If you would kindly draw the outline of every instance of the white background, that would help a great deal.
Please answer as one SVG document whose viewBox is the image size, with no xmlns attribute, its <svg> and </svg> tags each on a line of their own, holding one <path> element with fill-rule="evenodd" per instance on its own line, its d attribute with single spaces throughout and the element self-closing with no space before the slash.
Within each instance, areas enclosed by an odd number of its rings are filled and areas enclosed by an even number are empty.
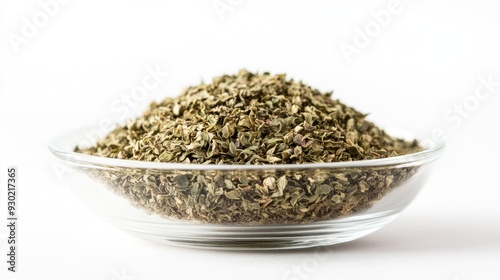
<svg viewBox="0 0 500 280">
<path fill-rule="evenodd" d="M 44 24 L 41 4 L 51 1 L 2 1 L 0 5 L 0 127 L 1 218 L 5 216 L 6 165 L 16 165 L 19 169 L 19 261 L 17 274 L 9 273 L 1 256 L 0 279 L 195 279 L 321 279 L 500 279 L 500 187 L 499 178 L 500 34 L 500 2 L 492 0 L 458 1 L 400 0 L 397 11 L 380 27 L 372 15 L 388 10 L 388 0 L 366 1 L 230 1 L 226 0 L 154 1 L 92 1 L 70 0 L 58 6 Z M 382 127 L 399 127 L 412 130 L 439 131 L 446 137 L 447 151 L 436 166 L 432 177 L 416 201 L 395 221 L 381 230 L 360 240 L 328 248 L 329 253 L 301 250 L 282 252 L 219 252 L 160 246 L 139 240 L 105 224 L 74 197 L 65 182 L 54 171 L 54 160 L 47 148 L 47 142 L 58 134 L 109 119 L 117 122 L 122 116 L 110 108 L 129 96 L 148 74 L 148 66 L 170 74 L 143 98 L 136 98 L 130 116 L 146 107 L 150 101 L 177 95 L 183 88 L 222 73 L 234 73 L 241 68 L 257 71 L 284 72 L 322 90 L 335 90 L 334 96 L 364 112 L 370 112 L 370 118 Z M 493 79 L 497 84 L 488 91 L 482 88 L 480 100 L 473 94 L 482 85 L 480 77 Z M 6 228 L 2 219 L 0 232 L 1 254 L 6 255 Z M 371 28 L 369 41 L 355 42 L 366 27 Z M 357 48 L 356 53 L 346 57 L 342 50 L 347 44 Z M 23 35 L 27 23 L 24 19 L 39 26 Z M 454 111 L 465 103 L 463 115 Z M 294 274 L 294 266 L 305 274 Z"/>
</svg>

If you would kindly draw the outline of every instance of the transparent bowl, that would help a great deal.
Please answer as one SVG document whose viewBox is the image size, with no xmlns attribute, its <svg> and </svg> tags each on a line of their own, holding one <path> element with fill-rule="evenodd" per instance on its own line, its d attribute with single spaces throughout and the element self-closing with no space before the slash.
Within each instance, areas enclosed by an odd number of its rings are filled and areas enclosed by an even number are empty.
<svg viewBox="0 0 500 280">
<path fill-rule="evenodd" d="M 72 189 L 105 219 L 114 225 L 132 234 L 155 242 L 194 247 L 241 250 L 246 249 L 256 250 L 302 248 L 328 245 L 350 241 L 374 232 L 393 220 L 415 198 L 429 176 L 431 164 L 441 155 L 444 143 L 437 143 L 417 153 L 383 159 L 332 163 L 258 165 L 212 165 L 163 163 L 115 159 L 86 155 L 73 152 L 73 148 L 84 139 L 86 129 L 58 137 L 49 144 L 50 150 L 63 164 L 78 172 L 71 172 L 65 178 Z"/>
</svg>

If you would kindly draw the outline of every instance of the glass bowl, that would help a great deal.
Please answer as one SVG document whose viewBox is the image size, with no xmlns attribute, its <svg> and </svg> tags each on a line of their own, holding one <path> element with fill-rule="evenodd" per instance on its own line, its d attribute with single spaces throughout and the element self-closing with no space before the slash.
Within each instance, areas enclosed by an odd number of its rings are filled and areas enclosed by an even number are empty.
<svg viewBox="0 0 500 280">
<path fill-rule="evenodd" d="M 66 134 L 53 140 L 49 145 L 50 150 L 63 164 L 78 172 L 69 172 L 65 179 L 72 189 L 107 221 L 132 234 L 155 242 L 194 247 L 241 250 L 246 249 L 256 250 L 301 248 L 328 245 L 350 241 L 374 232 L 393 220 L 416 196 L 429 176 L 431 164 L 442 154 L 444 143 L 438 143 L 412 154 L 382 159 L 331 163 L 256 165 L 214 165 L 165 163 L 115 159 L 86 155 L 73 152 L 73 148 L 85 138 L 86 129 Z"/>
</svg>

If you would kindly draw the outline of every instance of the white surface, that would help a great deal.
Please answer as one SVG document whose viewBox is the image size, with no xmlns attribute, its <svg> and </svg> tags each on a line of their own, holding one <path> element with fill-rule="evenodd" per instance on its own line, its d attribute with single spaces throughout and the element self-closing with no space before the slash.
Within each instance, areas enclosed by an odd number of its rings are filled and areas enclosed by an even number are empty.
<svg viewBox="0 0 500 280">
<path fill-rule="evenodd" d="M 481 76 L 500 81 L 500 2 L 492 0 L 466 1 L 400 1 L 401 10 L 349 63 L 341 50 L 342 41 L 351 44 L 358 28 L 365 28 L 373 18 L 371 12 L 386 9 L 389 1 L 238 1 L 219 1 L 235 5 L 221 20 L 212 4 L 217 1 L 68 1 L 16 54 L 9 40 L 11 32 L 19 34 L 23 27 L 23 17 L 31 18 L 41 9 L 37 1 L 0 1 L 0 139 L 1 217 L 5 217 L 5 166 L 18 165 L 20 180 L 19 203 L 19 273 L 6 273 L 6 263 L 0 265 L 0 279 L 198 279 L 367 279 L 500 279 L 500 184 L 498 178 L 500 85 L 464 117 L 445 120 L 443 115 L 454 106 L 472 98 Z M 261 253 L 219 252 L 156 246 L 131 237 L 103 223 L 71 195 L 65 183 L 56 176 L 53 159 L 46 148 L 46 142 L 57 134 L 107 119 L 118 120 L 122 115 L 109 109 L 142 83 L 148 69 L 157 67 L 171 74 L 144 98 L 133 104 L 138 113 L 152 100 L 179 93 L 180 89 L 201 79 L 243 68 L 284 72 L 322 90 L 334 90 L 337 98 L 365 112 L 372 112 L 371 119 L 382 125 L 430 131 L 439 127 L 446 133 L 448 146 L 430 181 L 416 201 L 393 223 L 366 238 L 319 252 L 313 250 Z M 1 225 L 1 255 L 5 252 L 5 227 Z M 295 273 L 294 266 L 306 274 Z"/>
</svg>

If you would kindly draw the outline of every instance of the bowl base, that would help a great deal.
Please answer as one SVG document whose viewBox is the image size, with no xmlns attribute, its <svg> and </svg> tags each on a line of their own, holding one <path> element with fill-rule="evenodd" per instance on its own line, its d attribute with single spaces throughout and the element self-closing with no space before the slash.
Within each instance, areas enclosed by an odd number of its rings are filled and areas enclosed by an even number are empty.
<svg viewBox="0 0 500 280">
<path fill-rule="evenodd" d="M 108 217 L 111 223 L 131 234 L 158 244 L 171 245 L 194 248 L 225 250 L 260 250 L 297 249 L 331 245 L 350 241 L 360 238 L 373 232 L 395 219 L 396 214 L 381 215 L 381 212 L 376 215 L 364 215 L 321 222 L 299 225 L 265 226 L 206 225 L 202 224 L 194 224 L 175 221 L 156 223 Z"/>
</svg>

